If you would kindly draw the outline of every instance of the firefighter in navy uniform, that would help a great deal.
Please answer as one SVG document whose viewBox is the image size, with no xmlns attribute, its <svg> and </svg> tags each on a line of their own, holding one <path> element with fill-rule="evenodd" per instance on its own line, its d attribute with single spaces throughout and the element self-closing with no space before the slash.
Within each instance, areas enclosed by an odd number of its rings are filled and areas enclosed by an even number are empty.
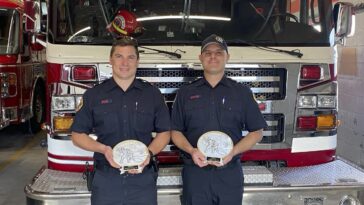
<svg viewBox="0 0 364 205">
<path fill-rule="evenodd" d="M 112 150 L 113 146 L 122 141 L 132 139 L 140 141 L 147 145 L 151 155 L 157 154 L 167 145 L 170 140 L 170 119 L 168 109 L 160 92 L 157 88 L 146 82 L 135 78 L 137 68 L 139 61 L 139 55 L 136 40 L 126 37 L 120 39 L 113 44 L 110 54 L 110 63 L 112 66 L 112 78 L 107 80 L 99 85 L 86 91 L 83 97 L 83 105 L 76 114 L 72 128 L 72 140 L 75 145 L 83 149 L 94 152 L 94 156 L 96 171 L 92 185 L 91 204 L 96 205 L 112 205 L 116 204 L 125 205 L 131 204 L 136 205 L 157 205 L 157 199 L 156 182 L 157 174 L 157 170 L 152 167 L 150 161 L 150 155 L 142 165 L 143 169 L 141 174 L 135 170 L 131 170 L 126 173 L 121 175 L 119 170 L 120 166 L 113 161 Z M 98 138 L 96 141 L 89 136 L 90 133 L 95 133 Z M 156 136 L 152 138 L 152 132 L 157 132 Z"/>
<path fill-rule="evenodd" d="M 243 175 L 241 167 L 240 157 L 242 153 L 249 150 L 258 142 L 262 139 L 262 130 L 267 125 L 249 88 L 230 79 L 224 75 L 224 70 L 229 57 L 227 45 L 223 38 L 216 35 L 211 35 L 202 42 L 201 53 L 199 57 L 204 69 L 204 76 L 179 90 L 173 106 L 171 127 L 172 131 L 172 139 L 175 145 L 181 149 L 184 162 L 182 174 L 183 184 L 183 205 L 242 205 L 243 183 Z M 224 158 L 222 163 L 214 162 L 208 162 L 205 157 L 196 147 L 199 137 L 209 131 L 219 131 L 229 135 L 234 144 L 232 151 Z M 242 137 L 242 131 L 244 128 L 250 132 L 244 137 Z"/>
</svg>

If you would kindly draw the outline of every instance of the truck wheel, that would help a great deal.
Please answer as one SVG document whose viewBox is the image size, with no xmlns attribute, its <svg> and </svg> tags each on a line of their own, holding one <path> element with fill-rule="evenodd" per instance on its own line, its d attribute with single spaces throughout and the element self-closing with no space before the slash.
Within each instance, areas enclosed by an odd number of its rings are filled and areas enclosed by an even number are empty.
<svg viewBox="0 0 364 205">
<path fill-rule="evenodd" d="M 34 134 L 41 130 L 41 126 L 45 119 L 45 96 L 44 92 L 41 88 L 41 86 L 37 86 L 35 89 L 35 92 L 33 98 L 33 106 L 32 108 L 33 116 L 29 121 L 29 131 Z"/>
</svg>

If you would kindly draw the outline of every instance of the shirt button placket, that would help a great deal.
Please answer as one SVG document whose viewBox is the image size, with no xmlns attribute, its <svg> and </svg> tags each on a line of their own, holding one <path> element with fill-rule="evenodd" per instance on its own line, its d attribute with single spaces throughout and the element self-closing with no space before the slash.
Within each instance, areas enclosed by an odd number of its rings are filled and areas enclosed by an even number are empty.
<svg viewBox="0 0 364 205">
<path fill-rule="evenodd" d="M 211 104 L 210 109 L 210 115 L 211 119 L 214 119 L 215 117 L 215 111 L 214 113 L 215 109 L 215 99 L 214 94 L 211 90 L 210 95 L 210 100 Z"/>
<path fill-rule="evenodd" d="M 122 106 L 123 110 L 122 108 L 123 114 L 123 118 L 122 116 L 123 120 L 123 128 L 124 126 L 123 132 L 123 136 L 124 138 L 127 137 L 127 132 L 128 122 L 126 118 L 127 118 L 127 105 L 125 104 Z"/>
</svg>

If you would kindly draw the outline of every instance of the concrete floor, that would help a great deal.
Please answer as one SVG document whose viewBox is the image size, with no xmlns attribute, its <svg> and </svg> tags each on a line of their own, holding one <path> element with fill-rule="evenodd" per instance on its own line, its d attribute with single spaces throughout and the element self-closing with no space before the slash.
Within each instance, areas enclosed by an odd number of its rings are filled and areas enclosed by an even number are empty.
<svg viewBox="0 0 364 205">
<path fill-rule="evenodd" d="M 44 165 L 46 165 L 47 155 L 47 149 L 40 146 L 40 141 L 47 138 L 45 132 L 40 132 L 34 135 L 25 134 L 19 126 L 10 126 L 5 129 L 0 131 L 0 205 L 25 205 L 26 201 L 23 189 L 26 184 L 31 181 L 31 180 L 38 170 Z"/>
</svg>

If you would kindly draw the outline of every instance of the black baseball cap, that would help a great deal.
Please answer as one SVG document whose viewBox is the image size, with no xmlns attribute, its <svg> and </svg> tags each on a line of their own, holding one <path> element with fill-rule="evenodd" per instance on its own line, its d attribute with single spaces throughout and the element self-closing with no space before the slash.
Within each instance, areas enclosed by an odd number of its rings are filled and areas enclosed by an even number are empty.
<svg viewBox="0 0 364 205">
<path fill-rule="evenodd" d="M 202 53 L 204 49 L 208 46 L 212 44 L 216 44 L 220 46 L 222 48 L 228 53 L 228 50 L 226 42 L 223 38 L 215 34 L 212 34 L 202 41 L 201 49 L 201 53 Z"/>
</svg>

